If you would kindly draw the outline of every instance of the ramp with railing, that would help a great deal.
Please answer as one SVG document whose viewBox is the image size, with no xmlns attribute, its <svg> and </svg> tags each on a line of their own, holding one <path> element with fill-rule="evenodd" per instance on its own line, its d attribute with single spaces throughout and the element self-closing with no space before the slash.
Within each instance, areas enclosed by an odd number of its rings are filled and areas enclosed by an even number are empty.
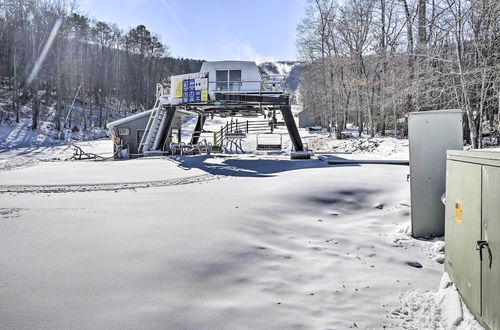
<svg viewBox="0 0 500 330">
<path fill-rule="evenodd" d="M 219 131 L 213 133 L 213 150 L 223 151 L 224 146 L 228 139 L 245 138 L 248 134 L 267 133 L 273 132 L 275 125 L 272 121 L 268 120 L 264 120 L 252 121 L 247 120 L 245 121 L 232 120 L 226 123 L 226 125 L 221 127 Z"/>
</svg>

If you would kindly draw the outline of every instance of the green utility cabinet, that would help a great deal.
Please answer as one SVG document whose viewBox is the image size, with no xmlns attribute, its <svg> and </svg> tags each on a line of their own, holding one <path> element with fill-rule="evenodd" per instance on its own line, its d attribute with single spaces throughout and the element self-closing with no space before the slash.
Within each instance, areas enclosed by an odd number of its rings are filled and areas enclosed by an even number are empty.
<svg viewBox="0 0 500 330">
<path fill-rule="evenodd" d="M 500 329 L 500 151 L 454 151 L 448 150 L 447 155 L 446 183 L 445 232 L 445 246 L 446 252 L 445 267 L 470 310 L 485 327 L 491 329 Z"/>
</svg>

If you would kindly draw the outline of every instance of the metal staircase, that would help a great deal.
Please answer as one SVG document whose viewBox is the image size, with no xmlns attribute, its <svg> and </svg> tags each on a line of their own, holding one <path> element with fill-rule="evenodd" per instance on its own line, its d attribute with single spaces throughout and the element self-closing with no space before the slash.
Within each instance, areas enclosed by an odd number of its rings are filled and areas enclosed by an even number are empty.
<svg viewBox="0 0 500 330">
<path fill-rule="evenodd" d="M 146 151 L 156 150 L 155 146 L 155 142 L 159 131 L 166 113 L 166 108 L 158 105 L 157 107 L 152 110 L 150 117 L 138 148 L 139 153 L 142 153 Z"/>
<path fill-rule="evenodd" d="M 150 151 L 157 151 L 161 149 L 164 138 L 170 130 L 175 113 L 175 108 L 170 106 L 166 106 L 160 101 L 161 97 L 168 93 L 168 87 L 166 88 L 161 84 L 157 84 L 156 89 L 156 100 L 155 105 L 152 110 L 142 138 L 138 147 L 138 153 L 144 153 Z"/>
</svg>

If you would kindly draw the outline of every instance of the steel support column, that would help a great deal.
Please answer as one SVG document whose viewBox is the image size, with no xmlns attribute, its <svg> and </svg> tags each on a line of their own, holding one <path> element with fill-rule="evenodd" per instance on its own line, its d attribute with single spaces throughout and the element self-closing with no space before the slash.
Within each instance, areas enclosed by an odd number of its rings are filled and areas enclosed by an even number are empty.
<svg viewBox="0 0 500 330">
<path fill-rule="evenodd" d="M 206 120 L 206 115 L 200 114 L 199 113 L 197 121 L 191 140 L 190 144 L 197 144 L 201 135 L 201 133 L 203 129 L 204 124 Z"/>
<path fill-rule="evenodd" d="M 164 146 L 170 134 L 176 111 L 176 107 L 174 106 L 166 106 L 166 112 L 164 120 L 165 120 L 165 123 L 161 131 L 157 133 L 162 135 L 161 136 L 159 142 L 160 142 L 155 150 L 157 150 L 162 146 Z"/>
<path fill-rule="evenodd" d="M 298 129 L 295 122 L 291 109 L 290 105 L 286 105 L 281 107 L 281 112 L 285 122 L 291 140 L 295 151 L 303 151 L 303 146 Z"/>
</svg>

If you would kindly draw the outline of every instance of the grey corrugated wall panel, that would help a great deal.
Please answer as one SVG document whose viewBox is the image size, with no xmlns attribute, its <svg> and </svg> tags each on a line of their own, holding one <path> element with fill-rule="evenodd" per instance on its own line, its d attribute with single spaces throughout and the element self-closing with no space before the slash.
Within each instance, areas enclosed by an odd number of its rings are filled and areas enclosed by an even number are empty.
<svg viewBox="0 0 500 330">
<path fill-rule="evenodd" d="M 133 117 L 129 120 L 125 122 L 113 126 L 118 133 L 118 128 L 129 128 L 131 133 L 127 136 L 120 136 L 121 139 L 129 145 L 129 154 L 137 154 L 140 141 L 137 140 L 137 130 L 145 130 L 150 117 L 149 114 L 144 116 L 136 118 Z M 179 119 L 188 113 L 181 111 L 176 111 L 176 115 L 173 123 L 171 128 L 179 129 L 180 125 Z"/>
<path fill-rule="evenodd" d="M 128 143 L 129 147 L 129 154 L 136 154 L 138 151 L 138 145 L 141 141 L 137 141 L 137 130 L 144 130 L 146 126 L 150 116 L 142 116 L 144 117 L 137 118 L 121 124 L 115 126 L 117 130 L 120 128 L 129 128 L 130 132 L 129 136 L 119 136 L 123 141 Z"/>
</svg>

